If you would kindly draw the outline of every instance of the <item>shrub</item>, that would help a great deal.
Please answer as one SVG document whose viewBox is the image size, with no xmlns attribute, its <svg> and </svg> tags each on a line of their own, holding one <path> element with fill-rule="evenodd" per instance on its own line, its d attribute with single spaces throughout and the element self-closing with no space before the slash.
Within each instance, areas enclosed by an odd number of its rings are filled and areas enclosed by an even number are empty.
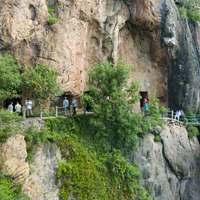
<svg viewBox="0 0 200 200">
<path fill-rule="evenodd" d="M 171 177 L 167 180 L 170 182 L 171 182 L 172 178 Z"/>
<path fill-rule="evenodd" d="M 51 25 L 59 21 L 59 19 L 54 17 L 49 17 L 47 21 L 49 25 Z"/>
<path fill-rule="evenodd" d="M 22 193 L 22 185 L 21 185 L 15 189 L 14 190 L 14 185 L 12 180 L 13 179 L 9 177 L 5 177 L 0 171 L 0 199 L 3 200 L 30 200 L 30 198 L 26 195 Z"/>
<path fill-rule="evenodd" d="M 186 130 L 187 128 L 188 134 L 188 138 L 191 138 L 199 135 L 199 131 L 198 128 L 191 125 L 187 125 Z"/>
<path fill-rule="evenodd" d="M 161 137 L 159 136 L 155 136 L 154 139 L 155 142 L 161 142 Z"/>
<path fill-rule="evenodd" d="M 199 0 L 181 0 L 178 5 L 178 8 L 179 12 L 183 18 L 189 20 L 193 22 L 197 22 L 200 21 L 199 7 L 198 9 L 198 7 L 200 4 Z"/>
</svg>

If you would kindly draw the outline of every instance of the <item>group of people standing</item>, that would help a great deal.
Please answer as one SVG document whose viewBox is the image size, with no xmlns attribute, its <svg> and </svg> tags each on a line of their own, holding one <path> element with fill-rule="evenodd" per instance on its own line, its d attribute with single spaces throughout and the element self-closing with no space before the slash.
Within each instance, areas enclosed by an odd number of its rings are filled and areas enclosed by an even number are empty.
<svg viewBox="0 0 200 200">
<path fill-rule="evenodd" d="M 28 119 L 29 117 L 29 113 L 31 116 L 32 117 L 33 117 L 32 108 L 32 103 L 29 98 L 28 98 L 25 105 L 26 105 L 27 109 L 26 108 L 27 114 Z M 22 107 L 19 103 L 18 101 L 17 104 L 15 106 L 15 112 L 19 114 L 20 115 L 22 115 Z M 13 112 L 13 102 L 10 102 L 9 107 L 8 105 L 8 109 L 12 114 Z"/>
<path fill-rule="evenodd" d="M 65 100 L 63 102 L 63 106 L 65 109 L 65 116 L 66 114 L 67 107 L 69 110 L 69 100 L 68 102 L 67 97 L 65 97 Z M 73 111 L 73 115 L 76 115 L 76 109 L 77 105 L 75 97 L 74 96 L 72 102 L 74 113 Z"/>
<path fill-rule="evenodd" d="M 184 116 L 185 116 L 183 111 L 179 109 L 180 110 L 176 111 L 175 118 L 176 119 L 179 121 L 179 119 L 183 121 L 184 121 Z"/>
<path fill-rule="evenodd" d="M 26 106 L 27 115 L 28 119 L 30 114 L 32 118 L 33 116 L 32 107 L 32 103 L 29 98 L 28 98 L 25 104 Z M 15 112 L 19 114 L 20 115 L 22 115 L 22 107 L 19 103 L 18 101 L 17 104 L 15 106 Z M 69 109 L 69 100 L 68 102 L 67 98 L 66 96 L 63 102 L 63 106 L 65 109 L 65 114 L 66 116 L 66 111 L 68 107 Z M 73 104 L 73 115 L 77 114 L 76 113 L 76 111 L 77 103 L 75 97 L 73 97 L 72 106 Z M 8 105 L 8 109 L 12 114 L 13 112 L 13 102 L 10 102 L 9 107 Z"/>
</svg>

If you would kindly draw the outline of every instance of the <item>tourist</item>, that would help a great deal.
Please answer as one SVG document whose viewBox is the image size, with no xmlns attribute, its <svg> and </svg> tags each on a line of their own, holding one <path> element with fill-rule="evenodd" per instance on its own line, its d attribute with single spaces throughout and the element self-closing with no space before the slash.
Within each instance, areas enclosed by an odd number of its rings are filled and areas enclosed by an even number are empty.
<svg viewBox="0 0 200 200">
<path fill-rule="evenodd" d="M 184 121 L 185 115 L 183 111 L 181 109 L 180 112 L 180 120 L 183 121 Z"/>
<path fill-rule="evenodd" d="M 149 108 L 149 104 L 146 102 L 144 106 L 144 114 L 148 114 Z"/>
<path fill-rule="evenodd" d="M 65 116 L 66 114 L 66 110 L 69 104 L 69 100 L 68 102 L 67 97 L 65 97 L 65 100 L 63 102 L 63 106 L 65 109 Z"/>
<path fill-rule="evenodd" d="M 8 109 L 12 114 L 13 110 L 13 102 L 10 102 L 9 107 L 8 105 Z"/>
<path fill-rule="evenodd" d="M 177 112 L 176 110 L 175 118 L 176 120 L 176 117 L 179 122 L 179 118 L 181 114 L 180 110 L 178 110 Z"/>
<path fill-rule="evenodd" d="M 73 97 L 73 101 L 72 102 L 74 111 L 73 115 L 77 114 L 76 113 L 76 109 L 77 105 L 75 97 Z"/>
<path fill-rule="evenodd" d="M 27 116 L 29 119 L 29 115 L 30 113 L 33 118 L 32 107 L 32 103 L 28 97 L 26 104 L 27 108 Z"/>
<path fill-rule="evenodd" d="M 17 102 L 16 106 L 15 104 L 15 109 L 18 114 L 20 115 L 21 113 L 22 106 L 18 103 L 20 102 Z"/>
</svg>

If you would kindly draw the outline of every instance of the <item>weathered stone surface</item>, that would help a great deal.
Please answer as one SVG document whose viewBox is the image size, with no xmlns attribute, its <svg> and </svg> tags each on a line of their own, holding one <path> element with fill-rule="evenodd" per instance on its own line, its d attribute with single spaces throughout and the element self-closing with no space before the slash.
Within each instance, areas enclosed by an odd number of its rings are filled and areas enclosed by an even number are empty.
<svg viewBox="0 0 200 200">
<path fill-rule="evenodd" d="M 14 135 L 9 138 L 8 138 L 7 142 L 2 144 L 1 147 L 1 157 L 2 161 L 1 170 L 5 175 L 10 176 L 13 178 L 13 182 L 17 187 L 20 183 L 24 183 L 27 178 L 29 175 L 29 166 L 27 162 L 25 162 L 25 160 L 27 156 L 26 147 L 26 143 L 23 136 L 19 134 L 15 135 Z"/>
<path fill-rule="evenodd" d="M 156 126 L 155 128 L 154 126 L 154 132 L 157 136 L 158 135 L 162 132 L 162 128 L 160 126 Z"/>
<path fill-rule="evenodd" d="M 87 72 L 83 69 L 86 67 L 90 69 L 97 63 L 107 59 L 115 62 L 120 54 L 124 55 L 125 60 L 128 65 L 133 65 L 134 69 L 131 75 L 131 81 L 136 79 L 139 76 L 143 82 L 141 91 L 148 91 L 150 98 L 155 92 L 166 106 L 167 100 L 167 69 L 168 59 L 166 49 L 160 44 L 162 14 L 161 12 L 162 4 L 161 0 L 136 1 L 110 0 L 73 0 L 75 1 L 67 0 L 48 1 L 42 0 L 27 0 L 21 1 L 9 0 L 5 1 L 1 0 L 0 9 L 0 52 L 12 53 L 19 56 L 21 63 L 30 67 L 36 62 L 49 65 L 51 69 L 58 68 L 59 75 L 58 80 L 61 84 L 64 92 L 69 95 L 76 95 L 88 90 L 86 83 L 88 80 Z M 48 2 L 55 9 L 59 22 L 49 26 L 46 21 L 49 17 L 48 8 Z M 30 93 L 23 94 L 23 105 L 25 99 Z"/>
<path fill-rule="evenodd" d="M 181 19 L 174 2 L 175 1 L 167 0 L 163 2 L 163 6 L 162 10 L 163 14 L 162 18 L 161 39 L 162 45 L 166 46 L 167 51 L 169 59 L 168 74 L 168 86 L 169 108 L 176 110 L 181 108 L 185 111 L 192 110 L 198 110 L 199 106 L 199 95 L 200 97 L 199 85 L 200 81 L 199 77 L 199 49 L 200 45 L 199 34 L 199 25 L 189 26 L 187 21 Z"/>
<path fill-rule="evenodd" d="M 140 146 L 137 152 L 134 156 L 129 157 L 131 162 L 136 162 L 141 167 L 143 174 L 143 178 L 142 182 L 145 188 L 153 191 L 155 199 L 158 200 L 187 200 L 189 199 L 196 200 L 200 199 L 200 179 L 199 164 L 200 146 L 198 141 L 196 137 L 189 139 L 188 138 L 186 129 L 173 124 L 169 126 L 165 125 L 163 130 L 160 135 L 162 139 L 162 143 L 154 142 L 154 135 L 149 134 L 141 141 Z"/>
<path fill-rule="evenodd" d="M 39 149 L 35 157 L 35 162 L 29 166 L 33 169 L 36 170 L 27 178 L 25 183 L 23 187 L 23 192 L 27 194 L 31 197 L 32 200 L 59 200 L 59 195 L 62 184 L 61 182 L 57 183 L 56 172 L 57 174 L 58 166 L 59 168 L 57 159 L 61 161 L 61 155 L 60 151 L 56 145 L 57 144 L 52 144 L 54 145 L 50 146 L 47 144 L 43 144 Z"/>
</svg>

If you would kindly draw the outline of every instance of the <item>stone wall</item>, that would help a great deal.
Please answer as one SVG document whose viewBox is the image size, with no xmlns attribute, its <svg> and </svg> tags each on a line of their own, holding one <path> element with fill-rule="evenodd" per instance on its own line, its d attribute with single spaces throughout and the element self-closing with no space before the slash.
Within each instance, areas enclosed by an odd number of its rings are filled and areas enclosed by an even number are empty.
<svg viewBox="0 0 200 200">
<path fill-rule="evenodd" d="M 190 200 L 188 199 L 196 200 L 200 200 L 200 174 L 199 170 L 200 160 L 199 158 L 200 154 L 200 146 L 199 142 L 196 137 L 188 139 L 188 134 L 184 126 L 180 126 L 177 124 L 168 124 L 163 127 L 163 129 L 160 134 L 162 142 L 154 142 L 154 134 L 148 134 L 140 143 L 138 151 L 133 155 L 129 157 L 131 162 L 135 162 L 141 167 L 143 175 L 142 183 L 145 188 L 153 191 L 154 196 L 156 200 Z"/>
</svg>

